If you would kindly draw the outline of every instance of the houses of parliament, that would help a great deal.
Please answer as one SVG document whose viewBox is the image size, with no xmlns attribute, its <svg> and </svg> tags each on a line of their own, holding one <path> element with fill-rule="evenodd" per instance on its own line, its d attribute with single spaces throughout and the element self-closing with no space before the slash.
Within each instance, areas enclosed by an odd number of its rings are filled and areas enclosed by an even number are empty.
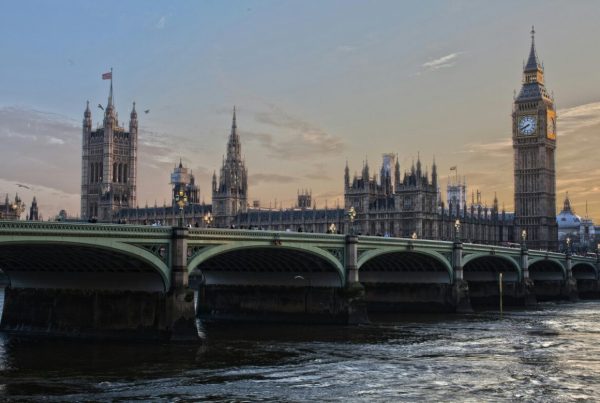
<svg viewBox="0 0 600 403">
<path fill-rule="evenodd" d="M 175 202 L 179 194 L 185 193 L 187 202 L 183 208 L 185 224 L 198 227 L 220 227 L 290 231 L 347 233 L 351 228 L 359 234 L 446 240 L 455 239 L 457 226 L 460 238 L 474 243 L 501 244 L 520 241 L 526 235 L 528 247 L 537 249 L 558 250 L 558 229 L 556 217 L 556 115 L 554 101 L 544 83 L 544 69 L 537 56 L 533 29 L 530 50 L 524 69 L 521 89 L 513 99 L 512 126 L 512 141 L 514 153 L 514 214 L 500 208 L 496 196 L 490 206 L 482 205 L 479 193 L 467 203 L 466 181 L 457 178 L 448 184 L 446 202 L 442 201 L 436 163 L 432 160 L 431 171 L 424 170 L 421 158 L 403 171 L 395 154 L 384 154 L 382 163 L 375 174 L 366 161 L 358 174 L 351 175 L 347 162 L 343 174 L 344 205 L 316 209 L 310 192 L 299 192 L 296 208 L 263 208 L 257 202 L 249 204 L 248 169 L 242 157 L 242 139 L 238 131 L 236 112 L 234 108 L 225 157 L 219 172 L 212 175 L 212 204 L 200 203 L 199 190 L 192 173 L 180 163 L 171 175 L 173 188 L 172 205 L 136 207 L 137 135 L 138 121 L 134 103 L 127 130 L 119 125 L 112 96 L 112 81 L 102 127 L 92 131 L 89 104 L 84 113 L 82 161 L 81 218 L 85 220 L 111 221 L 138 224 L 176 225 L 181 210 Z M 350 209 L 355 213 L 352 221 L 349 216 Z"/>
</svg>

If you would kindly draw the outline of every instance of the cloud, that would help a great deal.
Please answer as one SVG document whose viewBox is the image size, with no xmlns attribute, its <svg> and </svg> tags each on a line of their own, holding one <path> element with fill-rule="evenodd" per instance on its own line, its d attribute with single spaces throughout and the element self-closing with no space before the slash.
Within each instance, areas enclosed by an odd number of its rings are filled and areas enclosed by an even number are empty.
<svg viewBox="0 0 600 403">
<path fill-rule="evenodd" d="M 241 132 L 246 139 L 257 142 L 262 147 L 267 149 L 269 157 L 289 160 L 312 159 L 326 155 L 336 155 L 344 149 L 345 145 L 342 139 L 330 134 L 308 122 L 292 116 L 272 106 L 268 112 L 259 112 L 255 114 L 255 119 L 258 123 L 278 129 L 278 138 L 267 132 Z"/>
<path fill-rule="evenodd" d="M 452 67 L 456 64 L 456 60 L 462 52 L 455 52 L 424 63 L 423 62 L 422 66 L 425 70 L 432 71 L 437 70 L 443 68 L 447 68 Z"/>
<path fill-rule="evenodd" d="M 569 108 L 561 109 L 557 110 L 558 119 L 557 124 L 558 126 L 557 131 L 559 136 L 566 136 L 577 132 L 585 128 L 600 124 L 600 102 L 594 102 Z"/>
<path fill-rule="evenodd" d="M 341 45 L 336 48 L 337 53 L 338 52 L 343 53 L 349 53 L 353 52 L 357 50 L 357 47 L 352 45 Z"/>
<path fill-rule="evenodd" d="M 166 16 L 161 16 L 160 18 L 155 25 L 155 28 L 160 29 L 164 29 L 166 22 Z"/>
<path fill-rule="evenodd" d="M 261 183 L 282 183 L 284 184 L 295 181 L 297 178 L 292 176 L 276 174 L 256 173 L 258 174 L 253 174 L 249 176 L 248 181 L 249 185 L 258 185 Z"/>
<path fill-rule="evenodd" d="M 465 145 L 465 153 L 474 153 L 480 155 L 484 154 L 488 157 L 491 155 L 502 156 L 508 153 L 512 152 L 512 139 L 510 134 L 506 134 L 506 138 L 488 143 L 473 143 Z"/>
<path fill-rule="evenodd" d="M 62 139 L 54 137 L 50 137 L 48 140 L 48 144 L 53 145 L 61 145 L 65 144 L 65 141 Z"/>
<path fill-rule="evenodd" d="M 24 108 L 6 107 L 0 109 L 0 135 L 3 143 L 0 149 L 0 171 L 6 180 L 34 184 L 43 184 L 48 187 L 55 188 L 68 193 L 74 193 L 78 191 L 80 178 L 80 158 L 69 158 L 81 155 L 81 131 L 76 122 L 63 116 Z"/>
</svg>

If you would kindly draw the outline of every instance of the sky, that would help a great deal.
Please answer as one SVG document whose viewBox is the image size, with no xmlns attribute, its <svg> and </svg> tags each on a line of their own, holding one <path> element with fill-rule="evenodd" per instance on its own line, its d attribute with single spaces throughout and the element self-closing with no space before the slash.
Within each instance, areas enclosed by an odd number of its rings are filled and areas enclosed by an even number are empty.
<svg viewBox="0 0 600 403">
<path fill-rule="evenodd" d="M 115 105 L 125 126 L 135 100 L 140 120 L 138 163 L 138 205 L 170 204 L 170 173 L 180 159 L 194 171 L 202 199 L 209 203 L 211 173 L 220 168 L 230 130 L 232 107 L 237 106 L 237 122 L 249 175 L 249 200 L 260 200 L 262 206 L 293 206 L 298 189 L 311 189 L 318 208 L 343 202 L 343 171 L 347 160 L 352 174 L 361 171 L 365 159 L 374 173 L 379 171 L 382 153 L 398 153 L 402 172 L 420 155 L 423 165 L 430 167 L 435 156 L 443 194 L 453 165 L 466 177 L 469 195 L 478 188 L 489 206 L 495 194 L 509 212 L 513 207 L 513 152 L 511 144 L 511 112 L 514 91 L 520 89 L 523 62 L 529 53 L 531 25 L 535 25 L 537 54 L 545 66 L 546 87 L 554 93 L 557 110 L 557 208 L 559 212 L 567 190 L 576 213 L 590 216 L 600 223 L 600 163 L 597 156 L 600 125 L 600 53 L 596 50 L 600 31 L 600 1 L 354 1 L 350 0 L 304 1 L 23 1 L 3 3 L 0 30 L 0 195 L 19 193 L 28 207 L 34 194 L 45 220 L 64 208 L 72 217 L 79 214 L 81 175 L 81 124 L 87 99 L 92 106 L 106 103 L 109 83 L 101 80 L 101 74 L 114 68 Z M 102 121 L 102 110 L 93 107 L 94 127 Z"/>
</svg>

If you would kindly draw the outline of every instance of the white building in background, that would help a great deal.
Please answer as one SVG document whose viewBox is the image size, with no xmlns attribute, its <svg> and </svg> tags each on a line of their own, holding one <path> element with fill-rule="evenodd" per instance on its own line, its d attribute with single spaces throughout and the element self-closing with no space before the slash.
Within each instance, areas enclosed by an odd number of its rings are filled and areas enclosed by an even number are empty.
<svg viewBox="0 0 600 403">
<path fill-rule="evenodd" d="M 596 236 L 600 234 L 591 219 L 587 215 L 583 218 L 575 213 L 571 206 L 569 198 L 567 194 L 563 204 L 563 208 L 556 218 L 558 227 L 559 250 L 565 250 L 567 247 L 567 241 L 573 251 L 578 252 L 595 252 L 597 248 L 600 238 Z"/>
<path fill-rule="evenodd" d="M 466 204 L 466 177 L 463 176 L 462 178 L 457 175 L 454 177 L 449 177 L 448 179 L 447 192 L 446 196 L 447 204 L 454 206 L 455 209 L 458 203 L 458 206 L 461 211 L 465 208 Z"/>
</svg>

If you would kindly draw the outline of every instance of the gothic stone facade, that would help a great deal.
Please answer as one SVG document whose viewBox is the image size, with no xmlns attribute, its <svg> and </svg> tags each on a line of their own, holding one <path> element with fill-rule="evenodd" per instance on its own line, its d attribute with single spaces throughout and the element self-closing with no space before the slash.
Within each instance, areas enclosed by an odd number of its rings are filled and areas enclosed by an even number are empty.
<svg viewBox="0 0 600 403">
<path fill-rule="evenodd" d="M 456 237 L 475 243 L 502 244 L 520 241 L 523 228 L 526 232 L 528 246 L 538 249 L 556 250 L 558 238 L 555 209 L 555 177 L 556 115 L 553 99 L 545 89 L 543 69 L 537 58 L 532 32 L 531 51 L 523 72 L 523 83 L 520 93 L 515 98 L 512 118 L 513 124 L 515 199 L 515 214 L 499 210 L 497 197 L 489 207 L 483 204 L 479 198 L 468 207 L 461 196 L 461 202 L 449 202 L 447 206 L 441 201 L 436 163 L 432 164 L 431 174 L 423 170 L 420 158 L 401 176 L 399 164 L 392 154 L 385 154 L 379 177 L 370 174 L 368 163 L 364 164 L 360 175 L 355 174 L 351 181 L 347 163 L 344 175 L 344 206 L 331 209 L 315 209 L 305 199 L 299 200 L 297 208 L 283 210 L 248 206 L 247 170 L 241 156 L 241 141 L 237 129 L 235 110 L 225 158 L 218 178 L 213 173 L 212 188 L 212 206 L 204 207 L 198 211 L 211 211 L 214 218 L 213 226 L 315 232 L 346 232 L 351 229 L 347 214 L 349 208 L 353 206 L 357 214 L 352 226 L 355 231 L 364 235 L 378 235 L 450 240 Z M 171 208 L 173 217 L 163 208 L 164 219 L 168 222 L 175 222 L 176 209 Z M 144 220 L 157 214 L 145 211 Z M 458 234 L 456 230 L 457 220 L 460 224 Z"/>
<path fill-rule="evenodd" d="M 118 117 L 113 102 L 113 90 L 111 78 L 110 92 L 102 126 L 92 131 L 92 117 L 88 102 L 84 114 L 82 139 L 81 219 L 86 220 L 96 219 L 100 221 L 112 221 L 116 212 L 123 208 L 136 206 L 137 148 L 138 126 L 137 114 L 134 103 L 130 116 L 129 131 L 119 125 Z"/>
</svg>

